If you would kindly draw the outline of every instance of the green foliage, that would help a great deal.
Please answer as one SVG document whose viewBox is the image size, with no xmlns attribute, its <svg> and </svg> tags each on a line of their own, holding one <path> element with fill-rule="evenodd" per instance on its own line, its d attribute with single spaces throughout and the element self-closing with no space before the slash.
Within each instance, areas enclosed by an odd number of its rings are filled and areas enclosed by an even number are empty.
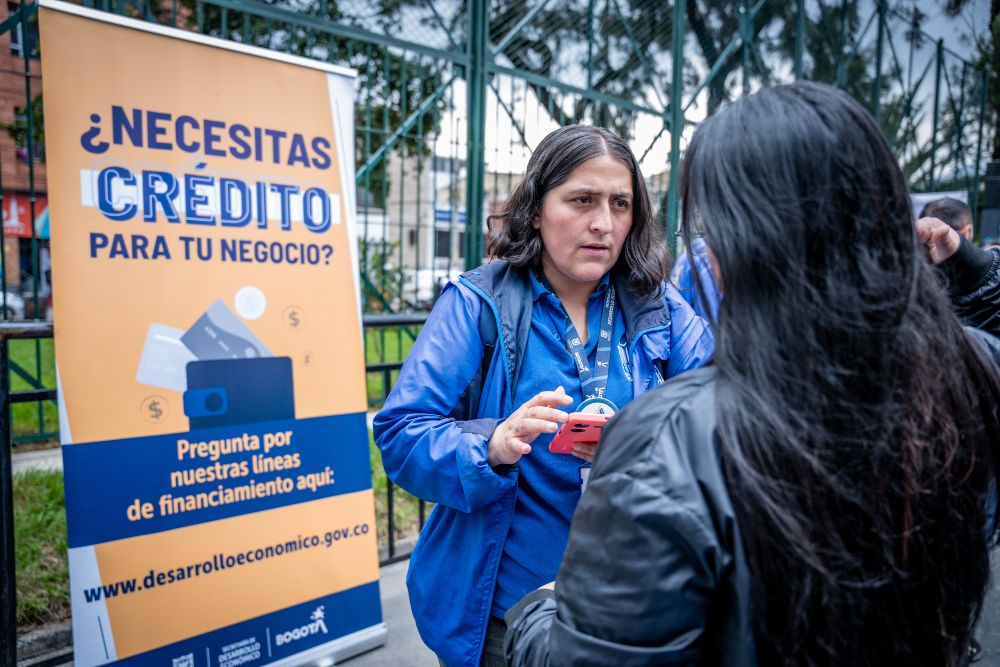
<svg viewBox="0 0 1000 667">
<path fill-rule="evenodd" d="M 443 64 L 410 54 L 400 54 L 399 50 L 335 36 L 322 29 L 322 25 L 306 27 L 221 8 L 210 4 L 198 4 L 198 0 L 182 0 L 187 28 L 217 37 L 354 68 L 358 73 L 355 115 L 359 130 L 356 134 L 356 153 L 359 166 L 366 162 L 369 150 L 375 150 L 429 97 L 441 86 L 444 78 Z M 412 129 L 401 138 L 395 149 L 409 156 L 427 156 L 432 151 L 425 138 L 439 130 L 445 104 L 439 100 L 417 119 Z M 261 0 L 262 4 L 332 23 L 351 25 L 351 19 L 342 12 L 336 0 Z M 421 0 L 372 0 L 368 17 L 386 32 L 401 25 L 405 6 L 422 4 Z M 365 182 L 375 200 L 375 205 L 384 208 L 389 176 L 387 169 L 372 169 Z M 365 145 L 365 134 L 371 132 L 371 145 Z"/>
<path fill-rule="evenodd" d="M 18 147 L 28 148 L 30 135 L 32 144 L 31 148 L 34 158 L 44 162 L 45 158 L 44 142 L 45 140 L 43 114 L 43 94 L 39 94 L 32 100 L 31 109 L 31 127 L 29 136 L 27 105 L 21 106 L 15 106 L 14 122 L 9 124 L 0 124 L 1 128 L 12 138 Z"/>
<path fill-rule="evenodd" d="M 990 68 L 989 97 L 989 105 L 990 111 L 989 116 L 993 134 L 992 160 L 1000 159 L 1000 13 L 992 17 L 990 39 L 984 40 L 980 47 L 981 55 L 981 62 L 989 64 Z M 995 8 L 999 3 L 993 2 L 991 6 Z"/>
<path fill-rule="evenodd" d="M 32 470 L 14 476 L 13 485 L 17 609 L 16 613 L 18 629 L 21 633 L 33 626 L 67 619 L 70 613 L 69 600 L 66 530 L 62 473 L 57 471 Z"/>
<path fill-rule="evenodd" d="M 985 31 L 976 42 L 978 56 L 973 68 L 981 72 L 984 67 L 989 66 L 988 100 L 987 105 L 986 124 L 992 134 L 992 160 L 1000 159 L 1000 2 L 993 0 L 990 4 L 989 30 Z M 945 7 L 946 13 L 953 17 L 963 14 L 977 0 L 946 0 Z M 978 79 L 972 86 L 981 90 L 981 77 L 975 77 Z"/>
<path fill-rule="evenodd" d="M 376 313 L 397 312 L 403 308 L 402 295 L 404 283 L 404 272 L 402 266 L 398 264 L 400 242 L 380 239 L 371 239 L 359 238 L 359 251 L 363 298 L 362 309 L 364 313 Z"/>
</svg>

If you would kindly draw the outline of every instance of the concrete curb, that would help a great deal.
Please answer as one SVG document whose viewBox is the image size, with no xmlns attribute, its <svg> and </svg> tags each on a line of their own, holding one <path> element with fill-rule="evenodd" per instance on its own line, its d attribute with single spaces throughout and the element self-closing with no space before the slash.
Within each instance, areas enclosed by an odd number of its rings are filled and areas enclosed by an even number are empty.
<svg viewBox="0 0 1000 667">
<path fill-rule="evenodd" d="M 40 664 L 39 658 L 51 658 L 50 654 L 57 655 L 72 647 L 72 631 L 71 622 L 62 623 L 45 626 L 22 635 L 17 638 L 17 665 L 25 667 L 29 665 Z"/>
</svg>

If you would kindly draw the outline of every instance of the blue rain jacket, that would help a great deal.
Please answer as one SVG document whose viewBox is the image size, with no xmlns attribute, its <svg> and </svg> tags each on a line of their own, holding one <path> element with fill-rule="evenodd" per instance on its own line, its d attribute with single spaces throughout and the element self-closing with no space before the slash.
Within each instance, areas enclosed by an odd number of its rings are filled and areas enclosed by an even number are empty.
<svg viewBox="0 0 1000 667">
<path fill-rule="evenodd" d="M 374 433 L 388 477 L 405 490 L 436 505 L 422 531 L 411 559 L 407 580 L 412 611 L 422 640 L 450 667 L 479 665 L 503 545 L 514 510 L 518 477 L 517 466 L 489 467 L 487 460 L 487 443 L 498 423 L 518 407 L 512 404 L 519 374 L 517 350 L 523 350 L 530 330 L 532 299 L 527 272 L 497 260 L 465 274 L 444 289 L 403 366 L 394 387 L 374 421 Z M 709 363 L 715 349 L 711 330 L 669 284 L 660 299 L 639 300 L 630 293 L 620 279 L 615 278 L 625 325 L 635 398 L 659 384 L 661 371 L 668 377 Z M 490 308 L 497 322 L 496 350 L 482 379 L 483 343 L 478 332 L 481 308 Z"/>
</svg>

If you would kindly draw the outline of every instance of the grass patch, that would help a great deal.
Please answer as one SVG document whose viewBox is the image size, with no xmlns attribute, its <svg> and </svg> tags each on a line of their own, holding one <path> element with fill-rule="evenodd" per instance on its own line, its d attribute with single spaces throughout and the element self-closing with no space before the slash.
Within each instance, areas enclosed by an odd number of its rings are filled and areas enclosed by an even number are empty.
<svg viewBox="0 0 1000 667">
<path fill-rule="evenodd" d="M 29 377 L 36 381 L 40 380 L 43 387 L 52 388 L 56 387 L 53 339 L 15 340 L 10 342 L 9 358 L 12 363 L 21 367 Z M 12 424 L 14 437 L 58 432 L 58 412 L 55 403 L 50 401 L 31 402 L 12 405 Z M 15 391 L 35 388 L 33 384 L 11 369 L 11 388 Z"/>
<path fill-rule="evenodd" d="M 58 471 L 31 470 L 14 476 L 13 485 L 16 578 L 17 597 L 16 612 L 18 632 L 24 632 L 36 626 L 64 620 L 70 618 L 66 525 L 62 474 Z"/>
<path fill-rule="evenodd" d="M 370 329 L 365 330 L 366 364 L 387 363 L 400 363 L 405 359 L 414 343 L 413 337 L 419 333 L 420 327 L 401 327 Z M 374 408 L 381 405 L 396 379 L 398 371 L 368 372 L 366 378 L 368 405 Z"/>
</svg>

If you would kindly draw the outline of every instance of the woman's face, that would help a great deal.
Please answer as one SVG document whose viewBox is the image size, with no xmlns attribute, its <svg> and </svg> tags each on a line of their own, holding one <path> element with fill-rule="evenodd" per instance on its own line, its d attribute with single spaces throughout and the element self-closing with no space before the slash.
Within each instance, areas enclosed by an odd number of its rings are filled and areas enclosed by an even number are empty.
<svg viewBox="0 0 1000 667">
<path fill-rule="evenodd" d="M 549 191 L 533 224 L 540 232 L 543 246 L 542 263 L 546 275 L 556 288 L 577 284 L 596 284 L 616 263 L 632 225 L 633 190 L 631 173 L 624 161 L 609 155 L 600 155 L 579 165 L 562 184 Z"/>
</svg>

